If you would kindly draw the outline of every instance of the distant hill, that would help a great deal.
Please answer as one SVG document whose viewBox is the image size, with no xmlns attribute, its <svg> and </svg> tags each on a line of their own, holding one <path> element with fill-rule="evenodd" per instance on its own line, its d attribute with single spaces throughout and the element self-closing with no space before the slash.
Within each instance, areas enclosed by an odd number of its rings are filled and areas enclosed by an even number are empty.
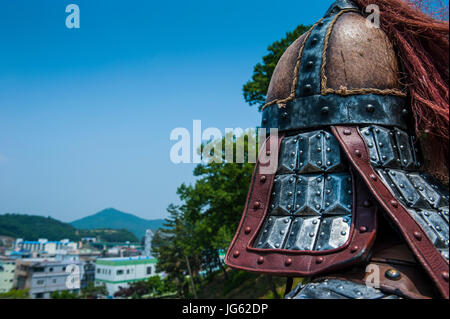
<svg viewBox="0 0 450 319">
<path fill-rule="evenodd" d="M 26 240 L 37 240 L 40 238 L 45 238 L 49 240 L 58 240 L 67 238 L 74 241 L 78 241 L 83 237 L 97 237 L 100 241 L 113 242 L 123 242 L 127 241 L 134 242 L 139 242 L 139 239 L 132 233 L 125 229 L 104 229 L 78 230 L 70 224 L 59 221 L 50 217 L 37 216 L 21 214 L 5 214 L 0 216 L 0 236 L 8 236 L 14 238 L 22 238 Z"/>
<path fill-rule="evenodd" d="M 113 229 L 127 229 L 140 239 L 145 235 L 146 229 L 151 229 L 153 232 L 162 227 L 164 220 L 162 219 L 149 220 L 143 219 L 131 214 L 122 212 L 113 208 L 108 208 L 97 213 L 72 222 L 69 224 L 78 229 L 100 229 L 104 228 Z"/>
<path fill-rule="evenodd" d="M 15 238 L 23 238 L 27 240 L 36 240 L 40 238 L 46 238 L 49 240 L 58 240 L 68 238 L 72 240 L 76 239 L 75 229 L 69 224 L 57 220 L 50 217 L 16 214 L 5 214 L 0 216 L 0 235 L 9 236 Z"/>
</svg>

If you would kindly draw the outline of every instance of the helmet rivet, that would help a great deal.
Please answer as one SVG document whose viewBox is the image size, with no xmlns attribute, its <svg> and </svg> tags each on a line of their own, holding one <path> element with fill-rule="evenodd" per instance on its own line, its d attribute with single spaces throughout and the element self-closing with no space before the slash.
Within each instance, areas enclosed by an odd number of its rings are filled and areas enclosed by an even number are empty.
<svg viewBox="0 0 450 319">
<path fill-rule="evenodd" d="M 408 110 L 407 109 L 403 109 L 401 112 L 403 116 L 407 116 L 408 114 Z"/>
<path fill-rule="evenodd" d="M 328 106 L 324 106 L 323 108 L 322 106 L 321 113 L 324 114 L 328 114 L 329 112 L 329 107 Z"/>
<path fill-rule="evenodd" d="M 374 112 L 375 108 L 372 104 L 368 104 L 366 107 L 367 112 L 371 113 Z"/>
<path fill-rule="evenodd" d="M 304 91 L 307 93 L 311 92 L 312 88 L 311 84 L 306 84 L 304 88 Z"/>
<path fill-rule="evenodd" d="M 415 231 L 413 234 L 416 239 L 416 240 L 421 241 L 422 237 L 422 235 L 419 231 Z"/>
<path fill-rule="evenodd" d="M 314 66 L 314 62 L 312 61 L 308 61 L 307 63 L 307 67 L 312 68 Z"/>
<path fill-rule="evenodd" d="M 385 273 L 386 278 L 390 279 L 391 280 L 398 280 L 402 277 L 401 276 L 400 272 L 394 269 L 388 269 Z"/>
</svg>

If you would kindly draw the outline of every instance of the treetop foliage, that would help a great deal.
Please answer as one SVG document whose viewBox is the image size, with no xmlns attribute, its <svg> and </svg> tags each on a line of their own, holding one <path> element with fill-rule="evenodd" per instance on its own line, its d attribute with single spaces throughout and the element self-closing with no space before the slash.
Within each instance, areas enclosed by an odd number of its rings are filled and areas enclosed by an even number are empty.
<svg viewBox="0 0 450 319">
<path fill-rule="evenodd" d="M 298 26 L 291 32 L 287 32 L 285 37 L 275 42 L 268 46 L 269 53 L 262 57 L 262 62 L 255 64 L 252 77 L 243 87 L 243 93 L 245 101 L 251 106 L 258 105 L 258 110 L 260 110 L 265 103 L 266 95 L 272 75 L 279 60 L 285 51 L 296 39 L 309 30 L 310 26 L 306 26 L 302 24 Z"/>
</svg>

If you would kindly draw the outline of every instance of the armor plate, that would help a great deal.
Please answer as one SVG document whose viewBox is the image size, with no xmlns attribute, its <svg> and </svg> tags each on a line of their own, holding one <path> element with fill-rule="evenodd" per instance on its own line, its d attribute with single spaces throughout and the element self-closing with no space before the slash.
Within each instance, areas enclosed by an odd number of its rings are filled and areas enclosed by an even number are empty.
<svg viewBox="0 0 450 319">
<path fill-rule="evenodd" d="M 278 170 L 272 174 L 261 174 L 262 161 L 256 164 L 245 209 L 238 229 L 225 258 L 226 264 L 235 268 L 278 275 L 299 276 L 318 275 L 365 261 L 368 257 L 377 231 L 377 208 L 381 207 L 395 226 L 443 296 L 448 298 L 448 249 L 449 243 L 448 190 L 430 176 L 422 172 L 422 161 L 417 140 L 412 132 L 413 124 L 405 89 L 398 83 L 399 64 L 392 44 L 381 29 L 368 27 L 358 8 L 349 0 L 338 0 L 308 32 L 297 39 L 281 58 L 275 69 L 262 113 L 262 128 L 277 128 L 282 134 L 277 139 Z M 318 297 L 317 292 L 325 289 L 322 283 L 306 285 L 298 297 Z M 383 298 L 387 296 L 381 291 L 360 289 L 364 298 Z M 348 292 L 341 294 L 338 288 L 328 292 L 338 297 L 357 298 L 349 285 Z M 261 152 L 268 152 L 270 142 L 261 147 Z"/>
</svg>

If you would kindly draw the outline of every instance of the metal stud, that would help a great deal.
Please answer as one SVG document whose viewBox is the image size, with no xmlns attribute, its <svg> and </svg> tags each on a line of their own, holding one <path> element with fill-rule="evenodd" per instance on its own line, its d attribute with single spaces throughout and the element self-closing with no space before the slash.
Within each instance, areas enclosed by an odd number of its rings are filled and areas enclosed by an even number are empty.
<svg viewBox="0 0 450 319">
<path fill-rule="evenodd" d="M 422 239 L 422 235 L 419 231 L 415 231 L 413 234 L 415 238 L 419 241 Z"/>
<path fill-rule="evenodd" d="M 367 112 L 372 113 L 374 112 L 375 108 L 372 104 L 368 104 L 366 107 Z"/>
<path fill-rule="evenodd" d="M 287 258 L 285 261 L 285 265 L 288 266 L 290 266 L 292 263 L 292 259 L 291 258 Z"/>
<path fill-rule="evenodd" d="M 394 269 L 388 269 L 385 273 L 386 278 L 390 279 L 391 280 L 395 280 L 395 281 L 400 279 L 401 277 L 401 276 L 400 272 Z"/>
</svg>

